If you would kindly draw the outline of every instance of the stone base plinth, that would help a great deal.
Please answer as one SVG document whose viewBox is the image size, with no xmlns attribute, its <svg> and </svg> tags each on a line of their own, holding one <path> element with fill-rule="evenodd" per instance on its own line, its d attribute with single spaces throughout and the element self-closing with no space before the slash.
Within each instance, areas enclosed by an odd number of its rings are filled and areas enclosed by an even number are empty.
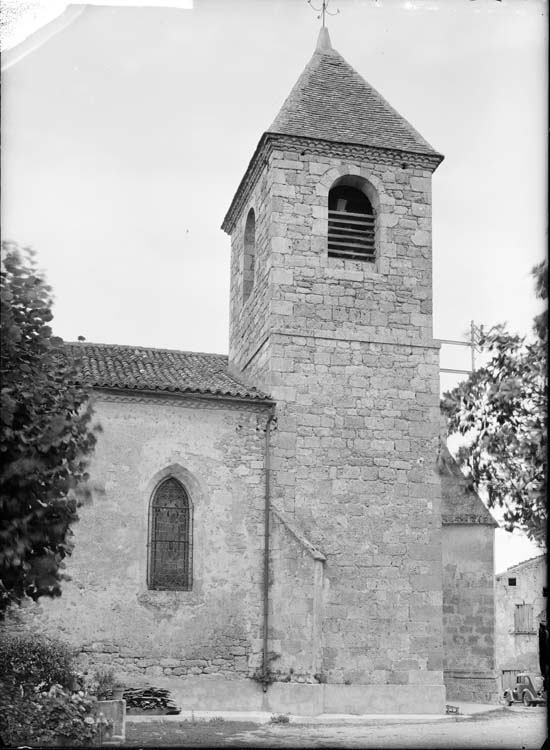
<svg viewBox="0 0 550 750">
<path fill-rule="evenodd" d="M 265 693 L 261 684 L 251 679 L 228 679 L 212 676 L 181 678 L 168 678 L 155 680 L 155 686 L 169 689 L 176 704 L 184 711 L 244 711 L 286 713 L 308 716 L 323 714 L 445 714 L 446 695 L 440 672 L 433 672 L 433 683 L 389 685 L 357 684 L 353 685 L 334 684 L 272 683 Z"/>
<path fill-rule="evenodd" d="M 448 701 L 457 700 L 478 703 L 498 703 L 501 696 L 501 688 L 497 672 L 493 671 L 449 670 L 444 670 L 444 678 Z"/>
</svg>

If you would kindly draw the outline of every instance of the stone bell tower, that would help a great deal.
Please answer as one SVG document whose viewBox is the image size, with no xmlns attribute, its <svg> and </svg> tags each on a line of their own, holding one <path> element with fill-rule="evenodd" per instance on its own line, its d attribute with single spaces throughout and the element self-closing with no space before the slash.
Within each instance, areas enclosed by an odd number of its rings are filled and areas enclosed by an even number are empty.
<svg viewBox="0 0 550 750">
<path fill-rule="evenodd" d="M 272 439 L 272 490 L 274 507 L 324 556 L 322 582 L 302 609 L 291 601 L 298 578 L 272 607 L 303 619 L 303 627 L 273 627 L 272 638 L 279 644 L 279 669 L 290 674 L 312 672 L 297 640 L 316 640 L 315 678 L 325 692 L 353 690 L 359 702 L 386 701 L 402 710 L 443 710 L 441 538 L 441 491 L 436 469 L 439 429 L 439 356 L 432 331 L 431 176 L 443 158 L 332 48 L 327 30 L 323 28 L 313 55 L 269 130 L 263 134 L 222 224 L 232 241 L 231 284 L 230 367 L 248 382 L 270 393 L 277 402 L 278 428 Z M 315 621 L 314 635 L 308 636 L 308 617 Z"/>
</svg>

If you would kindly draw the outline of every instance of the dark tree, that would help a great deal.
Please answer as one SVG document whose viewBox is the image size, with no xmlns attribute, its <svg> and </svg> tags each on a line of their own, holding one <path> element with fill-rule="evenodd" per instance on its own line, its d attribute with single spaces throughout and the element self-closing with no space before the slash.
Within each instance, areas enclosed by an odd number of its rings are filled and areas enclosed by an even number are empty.
<svg viewBox="0 0 550 750">
<path fill-rule="evenodd" d="M 53 336 L 50 328 L 52 299 L 50 289 L 37 269 L 31 251 L 22 249 L 13 243 L 2 243 L 0 303 L 1 313 L 0 505 L 0 618 L 12 603 L 19 603 L 24 597 L 59 596 L 65 558 L 72 550 L 70 525 L 77 521 L 77 499 L 87 479 L 86 460 L 97 441 L 90 425 L 91 413 L 88 391 L 79 383 L 78 363 L 65 357 L 62 339 Z"/>
<path fill-rule="evenodd" d="M 480 345 L 490 356 L 488 363 L 472 373 L 468 379 L 443 396 L 442 409 L 448 418 L 448 432 L 465 436 L 467 441 L 459 450 L 457 459 L 477 490 L 484 491 L 490 508 L 502 507 L 505 526 L 508 530 L 520 529 L 541 546 L 545 546 L 547 513 L 547 309 L 534 320 L 535 340 L 528 342 L 526 338 L 511 334 L 500 324 L 481 336 Z M 547 301 L 548 265 L 546 261 L 533 268 L 537 296 Z"/>
</svg>

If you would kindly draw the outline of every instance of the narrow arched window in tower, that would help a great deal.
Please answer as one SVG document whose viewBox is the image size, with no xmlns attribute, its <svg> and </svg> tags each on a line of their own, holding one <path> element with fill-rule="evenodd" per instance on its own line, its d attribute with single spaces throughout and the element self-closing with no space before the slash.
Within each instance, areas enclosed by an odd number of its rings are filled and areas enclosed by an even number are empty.
<svg viewBox="0 0 550 750">
<path fill-rule="evenodd" d="M 148 585 L 150 589 L 171 590 L 190 590 L 192 586 L 192 506 L 188 495 L 182 484 L 173 477 L 168 477 L 158 486 L 153 495 L 150 507 Z"/>
<path fill-rule="evenodd" d="M 364 191 L 357 184 L 357 178 L 350 177 L 340 179 L 332 188 L 329 193 L 328 218 L 328 253 L 329 257 L 366 261 L 374 261 L 376 253 L 375 238 L 375 213 L 371 201 Z"/>
<path fill-rule="evenodd" d="M 244 239 L 244 256 L 243 279 L 243 302 L 247 300 L 250 295 L 254 284 L 255 264 L 255 214 L 253 209 L 251 208 L 248 214 L 245 226 Z"/>
</svg>

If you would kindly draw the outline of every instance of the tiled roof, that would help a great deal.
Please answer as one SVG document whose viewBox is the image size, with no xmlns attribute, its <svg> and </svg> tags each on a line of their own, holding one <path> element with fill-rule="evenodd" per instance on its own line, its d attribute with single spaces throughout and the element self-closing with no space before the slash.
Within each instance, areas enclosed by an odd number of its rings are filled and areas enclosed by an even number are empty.
<svg viewBox="0 0 550 750">
<path fill-rule="evenodd" d="M 317 49 L 292 90 L 268 132 L 363 145 L 426 154 L 439 155 L 406 120 L 331 47 L 325 28 L 321 33 Z"/>
<path fill-rule="evenodd" d="M 442 440 L 438 462 L 438 468 L 441 479 L 442 495 L 442 518 L 443 524 L 468 524 L 489 525 L 495 527 L 499 526 L 469 482 L 450 453 L 445 443 Z"/>
<path fill-rule="evenodd" d="M 496 577 L 502 576 L 521 567 L 529 564 L 532 565 L 538 565 L 546 562 L 546 554 L 544 552 L 540 554 L 527 559 L 519 563 L 517 563 L 511 566 L 497 575 Z"/>
<path fill-rule="evenodd" d="M 81 359 L 80 365 L 83 375 L 83 382 L 89 386 L 139 391 L 151 391 L 181 393 L 195 393 L 265 401 L 270 399 L 265 394 L 240 382 L 228 370 L 228 357 L 224 355 L 130 346 L 79 342 L 71 342 L 63 345 L 70 354 Z"/>
</svg>

